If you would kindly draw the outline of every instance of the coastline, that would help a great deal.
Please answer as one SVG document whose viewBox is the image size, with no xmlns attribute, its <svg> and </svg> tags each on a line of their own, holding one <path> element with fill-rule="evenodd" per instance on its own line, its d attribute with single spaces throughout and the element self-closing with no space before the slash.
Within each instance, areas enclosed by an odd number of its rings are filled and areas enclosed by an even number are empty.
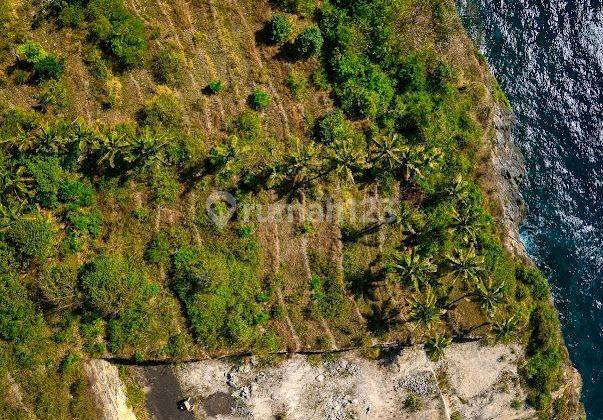
<svg viewBox="0 0 603 420">
<path fill-rule="evenodd" d="M 513 138 L 513 128 L 515 121 L 515 116 L 511 110 L 498 106 L 494 115 L 494 135 L 492 139 L 491 156 L 491 166 L 495 173 L 495 187 L 497 191 L 496 196 L 502 212 L 500 219 L 501 224 L 504 229 L 503 242 L 506 248 L 518 258 L 530 264 L 535 265 L 535 263 L 529 254 L 520 238 L 519 229 L 524 217 L 524 203 L 521 191 L 521 184 L 526 175 L 526 170 L 524 157 Z M 577 419 L 586 418 L 584 406 L 581 401 L 582 379 L 580 374 L 572 363 L 561 330 L 559 334 L 564 355 L 562 384 L 559 389 L 552 393 L 555 398 L 562 398 L 566 403 L 566 419 Z M 551 293 L 549 300 L 551 306 L 555 307 L 553 297 Z"/>
</svg>

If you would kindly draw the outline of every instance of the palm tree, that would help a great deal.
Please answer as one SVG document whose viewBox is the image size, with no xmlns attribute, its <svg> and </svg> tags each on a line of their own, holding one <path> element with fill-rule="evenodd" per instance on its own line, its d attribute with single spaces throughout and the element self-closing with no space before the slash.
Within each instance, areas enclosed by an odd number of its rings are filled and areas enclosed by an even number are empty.
<svg viewBox="0 0 603 420">
<path fill-rule="evenodd" d="M 431 258 L 421 256 L 413 252 L 407 252 L 401 256 L 397 256 L 394 262 L 388 265 L 388 269 L 394 272 L 399 276 L 401 281 L 412 285 L 417 292 L 424 286 L 429 283 L 429 278 L 433 273 L 437 272 L 437 266 L 433 263 Z"/>
<path fill-rule="evenodd" d="M 451 185 L 446 189 L 446 193 L 450 196 L 458 200 L 464 200 L 467 198 L 469 183 L 463 179 L 463 176 L 459 174 L 454 179 Z"/>
<path fill-rule="evenodd" d="M 27 175 L 27 168 L 23 165 L 16 167 L 16 168 L 7 162 L 0 162 L 0 196 L 5 197 L 12 195 L 21 201 L 25 200 L 33 194 L 29 189 L 29 184 L 34 180 Z"/>
<path fill-rule="evenodd" d="M 519 324 L 519 320 L 516 315 L 512 315 L 511 317 L 503 319 L 502 321 L 493 323 L 492 328 L 492 332 L 497 341 L 504 342 L 508 342 L 513 334 L 517 329 Z"/>
<path fill-rule="evenodd" d="M 229 138 L 220 144 L 215 146 L 211 151 L 209 155 L 209 161 L 212 167 L 220 174 L 231 174 L 234 169 L 234 165 L 240 156 L 248 151 L 249 147 L 239 145 L 239 140 L 237 136 L 230 136 Z"/>
<path fill-rule="evenodd" d="M 296 138 L 296 146 L 293 152 L 286 158 L 284 165 L 284 169 L 287 177 L 292 181 L 293 185 L 298 185 L 306 183 L 316 171 L 318 165 L 317 158 L 317 150 L 314 142 L 309 142 L 305 143 Z"/>
<path fill-rule="evenodd" d="M 354 183 L 355 181 L 355 176 L 366 168 L 366 158 L 365 153 L 354 146 L 352 139 L 345 139 L 334 142 L 328 150 L 327 157 L 328 166 L 327 173 L 333 173 L 339 178 Z"/>
<path fill-rule="evenodd" d="M 460 236 L 463 242 L 468 244 L 476 242 L 479 229 L 483 224 L 483 213 L 474 206 L 465 204 L 460 207 L 460 209 L 452 208 L 451 215 L 453 220 L 452 227 Z"/>
<path fill-rule="evenodd" d="M 411 147 L 406 145 L 402 151 L 402 174 L 405 181 L 407 182 L 411 180 L 411 178 L 424 178 L 424 169 L 434 169 L 438 167 L 441 161 L 442 153 L 438 148 L 427 149 L 422 145 Z"/>
<path fill-rule="evenodd" d="M 477 255 L 474 245 L 470 245 L 470 247 L 466 249 L 462 248 L 453 250 L 451 254 L 447 256 L 447 260 L 450 266 L 452 275 L 454 280 L 460 279 L 467 283 L 477 283 L 479 279 L 479 275 L 484 271 L 484 258 Z"/>
<path fill-rule="evenodd" d="M 476 286 L 476 291 L 473 298 L 474 301 L 480 304 L 481 308 L 490 316 L 496 306 L 504 301 L 504 293 L 505 283 L 503 280 L 499 285 L 494 285 L 492 278 L 488 278 L 487 282 L 478 282 Z"/>
<path fill-rule="evenodd" d="M 23 213 L 26 203 L 22 201 L 20 202 L 15 202 L 6 204 L 0 203 L 0 233 L 5 233 L 11 227 L 15 220 L 18 220 Z"/>
<path fill-rule="evenodd" d="M 393 326 L 402 322 L 400 315 L 400 311 L 399 307 L 391 297 L 386 300 L 371 304 L 371 314 L 368 319 L 370 328 L 373 332 L 384 333 L 388 331 Z"/>
<path fill-rule="evenodd" d="M 132 151 L 131 155 L 128 159 L 128 162 L 138 164 L 148 167 L 153 167 L 161 163 L 165 164 L 163 153 L 168 144 L 165 135 L 160 134 L 153 131 L 147 127 L 143 130 L 139 136 L 134 139 L 132 146 Z"/>
<path fill-rule="evenodd" d="M 437 299 L 430 286 L 428 286 L 424 293 L 411 295 L 408 299 L 410 310 L 409 320 L 419 326 L 423 327 L 424 329 L 428 330 L 435 326 L 439 322 L 441 317 L 445 314 L 445 310 L 439 308 L 437 304 Z"/>
<path fill-rule="evenodd" d="M 106 134 L 94 138 L 90 148 L 99 155 L 97 162 L 98 167 L 101 167 L 106 162 L 111 169 L 115 168 L 115 163 L 116 159 L 129 160 L 131 155 L 131 148 L 132 144 L 128 135 L 122 131 L 116 130 L 111 130 Z"/>
<path fill-rule="evenodd" d="M 372 140 L 375 146 L 374 157 L 370 160 L 378 166 L 379 170 L 391 173 L 395 173 L 403 164 L 404 154 L 407 147 L 401 144 L 400 138 L 398 134 L 394 134 L 393 136 L 384 136 L 379 139 Z"/>
<path fill-rule="evenodd" d="M 443 357 L 445 349 L 450 346 L 452 340 L 444 335 L 436 333 L 426 341 L 424 347 L 425 351 L 431 360 L 436 361 L 440 360 Z"/>
</svg>

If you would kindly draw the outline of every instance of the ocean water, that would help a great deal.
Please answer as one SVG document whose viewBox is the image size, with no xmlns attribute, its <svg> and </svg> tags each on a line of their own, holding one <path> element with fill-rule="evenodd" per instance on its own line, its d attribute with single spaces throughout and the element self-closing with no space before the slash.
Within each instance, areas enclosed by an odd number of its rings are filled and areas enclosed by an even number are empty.
<svg viewBox="0 0 603 420">
<path fill-rule="evenodd" d="M 510 100 L 517 117 L 515 139 L 525 155 L 528 174 L 523 190 L 527 213 L 522 230 L 522 238 L 529 252 L 549 277 L 561 319 L 563 332 L 572 360 L 582 375 L 584 381 L 583 398 L 589 419 L 603 419 L 603 149 L 603 0 L 472 0 L 460 5 L 465 24 L 487 58 L 491 67 Z"/>
</svg>

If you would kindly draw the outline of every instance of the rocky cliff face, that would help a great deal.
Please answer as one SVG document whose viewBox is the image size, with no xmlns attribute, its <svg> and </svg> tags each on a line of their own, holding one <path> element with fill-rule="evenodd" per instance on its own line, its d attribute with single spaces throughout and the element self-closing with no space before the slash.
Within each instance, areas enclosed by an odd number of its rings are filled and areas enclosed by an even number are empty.
<svg viewBox="0 0 603 420">
<path fill-rule="evenodd" d="M 506 230 L 505 245 L 511 252 L 523 258 L 528 258 L 524 246 L 519 237 L 519 228 L 523 215 L 523 199 L 520 191 L 520 187 L 525 175 L 526 170 L 523 156 L 513 139 L 512 132 L 515 119 L 512 111 L 498 106 L 494 113 L 494 123 L 495 131 L 492 139 L 491 160 L 493 170 L 496 176 L 495 185 L 498 192 L 497 196 L 502 212 L 501 222 Z"/>
</svg>

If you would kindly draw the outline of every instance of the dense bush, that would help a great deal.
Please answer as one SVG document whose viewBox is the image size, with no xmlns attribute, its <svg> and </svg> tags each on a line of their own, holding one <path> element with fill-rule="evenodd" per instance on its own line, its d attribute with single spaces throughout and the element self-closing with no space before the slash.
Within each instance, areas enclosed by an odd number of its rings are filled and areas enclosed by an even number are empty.
<svg viewBox="0 0 603 420">
<path fill-rule="evenodd" d="M 51 222 L 39 215 L 31 215 L 22 218 L 12 224 L 8 233 L 8 238 L 9 242 L 23 258 L 30 259 L 45 259 L 49 254 L 53 244 L 54 234 Z"/>
<path fill-rule="evenodd" d="M 351 133 L 351 129 L 341 110 L 337 109 L 330 112 L 316 122 L 314 132 L 314 138 L 319 142 L 323 144 L 329 145 L 349 137 Z"/>
<path fill-rule="evenodd" d="M 322 48 L 324 41 L 320 29 L 316 26 L 310 26 L 302 31 L 296 38 L 293 45 L 295 54 L 300 58 L 307 59 L 319 54 Z"/>
<path fill-rule="evenodd" d="M 103 255 L 96 258 L 85 267 L 81 277 L 81 286 L 85 296 L 87 305 L 91 310 L 96 311 L 104 317 L 113 317 L 123 314 L 135 306 L 142 304 L 157 293 L 158 289 L 156 285 L 150 282 L 144 273 L 132 266 L 120 255 Z"/>
<path fill-rule="evenodd" d="M 255 89 L 251 94 L 248 99 L 249 104 L 252 109 L 257 110 L 262 110 L 266 109 L 269 105 L 271 101 L 270 95 L 266 92 L 259 89 Z"/>
<path fill-rule="evenodd" d="M 146 126 L 151 127 L 157 127 L 162 126 L 166 128 L 177 128 L 182 126 L 184 111 L 180 101 L 173 91 L 166 87 L 160 86 L 157 90 L 156 95 L 146 102 L 144 107 L 141 111 L 141 123 Z"/>
<path fill-rule="evenodd" d="M 524 266 L 519 266 L 516 270 L 516 278 L 531 288 L 532 296 L 537 300 L 546 300 L 550 295 L 550 290 L 548 282 L 545 276 L 536 267 Z"/>
<path fill-rule="evenodd" d="M 197 340 L 211 348 L 223 345 L 249 346 L 258 337 L 254 326 L 266 321 L 258 301 L 261 291 L 260 282 L 252 267 L 224 251 L 202 248 L 197 250 L 189 249 L 180 249 L 173 256 L 173 287 L 177 295 L 185 305 L 190 325 Z"/>
<path fill-rule="evenodd" d="M 207 93 L 215 95 L 216 94 L 220 93 L 224 88 L 224 84 L 222 81 L 218 80 L 214 80 L 209 83 L 205 89 Z"/>
<path fill-rule="evenodd" d="M 26 289 L 18 279 L 3 274 L 0 278 L 0 338 L 17 343 L 21 343 L 31 340 L 35 340 L 40 337 L 43 326 L 43 319 L 37 312 L 33 303 L 28 297 Z"/>
<path fill-rule="evenodd" d="M 56 206 L 58 202 L 58 196 L 59 186 L 63 172 L 60 160 L 56 157 L 43 158 L 41 157 L 35 157 L 27 162 L 26 165 L 35 184 L 35 200 L 44 207 L 51 208 Z"/>
<path fill-rule="evenodd" d="M 267 22 L 266 29 L 266 34 L 268 38 L 268 41 L 274 44 L 280 45 L 284 44 L 288 42 L 293 32 L 293 28 L 290 20 L 286 14 L 282 13 L 277 13 Z"/>
<path fill-rule="evenodd" d="M 52 53 L 48 53 L 37 43 L 32 41 L 28 41 L 19 45 L 16 50 L 18 56 L 32 71 L 33 78 L 39 83 L 48 80 L 59 79 L 63 74 L 65 67 L 65 59 L 59 57 Z"/>
<path fill-rule="evenodd" d="M 151 69 L 156 81 L 162 84 L 176 85 L 182 82 L 182 68 L 185 66 L 184 59 L 181 54 L 177 53 L 169 48 L 163 48 L 156 53 L 151 62 Z"/>
<path fill-rule="evenodd" d="M 103 50 L 111 56 L 119 67 L 124 68 L 134 67 L 141 64 L 147 48 L 144 26 L 141 21 L 130 13 L 124 5 L 122 0 L 93 0 L 88 3 L 87 12 L 91 20 L 91 30 L 94 38 L 98 40 Z"/>
</svg>

